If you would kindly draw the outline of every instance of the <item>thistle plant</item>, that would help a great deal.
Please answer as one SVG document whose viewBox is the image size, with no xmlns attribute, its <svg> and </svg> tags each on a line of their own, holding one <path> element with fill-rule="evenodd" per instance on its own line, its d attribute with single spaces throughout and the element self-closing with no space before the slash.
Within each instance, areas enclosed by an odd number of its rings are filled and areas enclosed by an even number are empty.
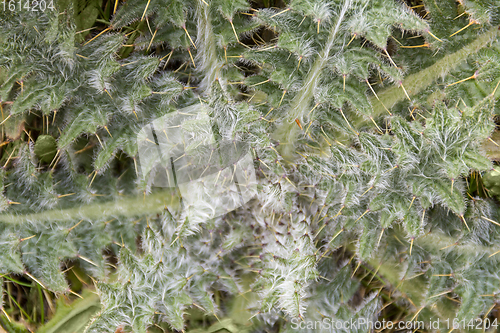
<svg viewBox="0 0 500 333">
<path fill-rule="evenodd" d="M 24 278 L 57 295 L 72 294 L 62 264 L 76 261 L 93 280 L 102 306 L 86 327 L 86 332 L 122 332 L 186 331 L 189 317 L 198 312 L 222 325 L 232 303 L 245 308 L 241 326 L 227 330 L 297 332 L 297 323 L 313 321 L 392 318 L 387 309 L 402 309 L 406 320 L 441 321 L 426 331 L 444 331 L 450 323 L 498 318 L 500 217 L 495 199 L 477 195 L 469 187 L 470 174 L 491 172 L 500 74 L 499 9 L 494 1 L 301 0 L 250 2 L 243 0 L 151 0 L 96 2 L 58 0 L 47 11 L 3 10 L 0 21 L 0 104 L 2 112 L 0 247 L 0 278 Z M 171 139 L 209 165 L 214 151 L 226 162 L 239 142 L 245 145 L 255 177 L 250 177 L 248 200 L 220 215 L 193 218 L 189 208 L 217 211 L 221 201 L 209 192 L 229 179 L 215 176 L 214 183 L 197 187 L 194 204 L 180 186 L 160 187 L 138 144 L 142 130 L 184 110 L 203 111 L 204 117 L 193 116 L 182 130 L 195 140 Z M 201 151 L 202 131 L 213 148 Z M 228 200 L 238 201 L 242 191 L 228 191 Z M 159 131 L 148 139 L 154 147 L 159 146 Z M 474 331 L 476 327 L 460 324 L 455 331 Z M 179 177 L 180 167 L 170 174 Z M 1 308 L 8 318 L 5 301 Z"/>
</svg>

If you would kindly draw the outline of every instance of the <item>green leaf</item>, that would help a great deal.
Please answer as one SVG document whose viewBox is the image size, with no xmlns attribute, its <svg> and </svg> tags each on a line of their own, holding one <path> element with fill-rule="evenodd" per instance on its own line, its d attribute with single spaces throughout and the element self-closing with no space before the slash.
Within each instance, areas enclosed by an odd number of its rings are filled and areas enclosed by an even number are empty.
<svg viewBox="0 0 500 333">
<path fill-rule="evenodd" d="M 492 164 L 490 160 L 482 155 L 472 151 L 465 151 L 463 156 L 464 162 L 470 170 L 471 169 L 481 171 L 491 170 L 492 166 Z"/>
<path fill-rule="evenodd" d="M 26 328 L 24 324 L 14 321 L 10 321 L 3 315 L 1 316 L 0 317 L 0 327 L 1 327 L 8 333 L 30 333 L 30 331 Z"/>
<path fill-rule="evenodd" d="M 19 241 L 13 236 L 2 232 L 2 236 L 0 238 L 0 261 L 2 264 L 0 267 L 0 274 L 6 274 L 11 272 L 19 274 L 23 273 L 25 269 L 20 256 L 16 249 L 19 243 Z"/>
<path fill-rule="evenodd" d="M 98 296 L 88 289 L 84 289 L 82 295 L 83 299 L 78 299 L 68 304 L 64 300 L 64 298 L 59 298 L 57 302 L 57 307 L 54 316 L 45 324 L 38 329 L 37 332 L 44 333 L 64 333 L 68 332 L 75 333 L 83 333 L 86 327 L 90 322 L 92 317 L 100 310 L 100 302 Z"/>
<path fill-rule="evenodd" d="M 75 12 L 74 10 L 75 18 L 76 28 L 78 32 L 83 31 L 85 32 L 79 33 L 77 41 L 82 42 L 86 36 L 91 32 L 85 30 L 92 28 L 100 12 L 99 9 L 102 5 L 102 0 L 80 0 L 76 1 Z"/>
<path fill-rule="evenodd" d="M 374 256 L 379 234 L 380 234 L 380 230 L 373 226 L 375 221 L 370 221 L 373 219 L 364 218 L 364 224 L 363 231 L 359 239 L 358 252 L 358 256 L 362 261 L 366 262 L 370 258 Z"/>
<path fill-rule="evenodd" d="M 441 179 L 433 181 L 432 186 L 437 192 L 444 205 L 451 209 L 455 213 L 460 216 L 464 214 L 465 210 L 465 201 L 463 196 L 460 190 L 456 186 L 456 185 L 452 187 L 451 181 L 447 182 Z"/>
<path fill-rule="evenodd" d="M 476 290 L 474 290 L 473 286 L 468 286 L 465 292 L 462 296 L 460 309 L 457 314 L 458 321 L 464 320 L 467 324 L 470 320 L 474 319 L 483 312 L 484 307 L 484 303 L 481 297 L 478 297 Z"/>
<path fill-rule="evenodd" d="M 415 206 L 416 204 L 414 203 L 405 216 L 403 222 L 405 229 L 409 236 L 414 237 L 415 237 L 419 236 L 422 230 L 423 226 L 421 225 L 422 215 L 423 214 L 418 214 L 418 212 Z"/>
<path fill-rule="evenodd" d="M 42 162 L 46 163 L 50 163 L 53 159 L 56 154 L 57 150 L 57 145 L 55 140 L 52 136 L 48 135 L 40 135 L 37 139 L 35 144 L 34 151 L 37 156 Z"/>
</svg>

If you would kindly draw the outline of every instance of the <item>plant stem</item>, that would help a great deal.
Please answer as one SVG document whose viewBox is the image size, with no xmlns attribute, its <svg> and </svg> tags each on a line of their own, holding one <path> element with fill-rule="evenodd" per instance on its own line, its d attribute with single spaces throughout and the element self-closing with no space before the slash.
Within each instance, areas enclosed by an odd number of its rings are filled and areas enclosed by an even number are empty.
<svg viewBox="0 0 500 333">
<path fill-rule="evenodd" d="M 63 221 L 85 219 L 93 220 L 113 216 L 126 216 L 149 215 L 160 213 L 167 207 L 174 209 L 178 206 L 177 198 L 173 191 L 164 190 L 145 196 L 134 196 L 119 198 L 113 201 L 88 204 L 73 208 L 49 210 L 37 213 L 23 214 L 17 214 L 8 213 L 0 215 L 0 221 L 9 224 L 15 224 L 27 221 L 39 223 L 47 221 Z"/>
<path fill-rule="evenodd" d="M 32 287 L 32 284 L 25 283 L 12 278 L 8 276 L 5 275 L 3 276 L 2 277 L 7 279 L 19 285 L 28 287 Z"/>
<path fill-rule="evenodd" d="M 32 322 L 32 320 L 31 318 L 26 312 L 12 296 L 11 294 L 7 292 L 7 293 L 9 297 L 20 310 L 23 315 L 31 322 Z"/>
<path fill-rule="evenodd" d="M 44 324 L 45 320 L 45 313 L 43 296 L 41 288 L 39 284 L 37 283 L 36 283 L 40 305 L 40 320 L 41 324 Z"/>
<path fill-rule="evenodd" d="M 282 143 L 291 143 L 295 142 L 300 130 L 295 124 L 295 119 L 301 119 L 310 109 L 309 105 L 314 97 L 314 91 L 317 86 L 321 73 L 327 62 L 332 47 L 333 47 L 337 34 L 347 12 L 351 5 L 351 1 L 346 1 L 340 13 L 335 25 L 330 32 L 327 42 L 315 61 L 304 83 L 301 91 L 297 93 L 290 106 L 285 117 L 283 124 L 277 129 L 276 134 L 278 140 Z M 285 159 L 291 159 L 292 153 L 294 147 L 290 144 L 282 145 L 282 154 Z"/>
<path fill-rule="evenodd" d="M 211 22 L 210 9 L 202 1 L 198 1 L 197 20 L 197 37 L 198 49 L 197 53 L 201 56 L 202 61 L 199 67 L 199 70 L 204 72 L 203 79 L 200 85 L 200 89 L 208 89 L 212 83 L 217 77 L 217 73 L 223 64 L 217 57 L 216 46 L 217 44 L 215 40 Z"/>
<path fill-rule="evenodd" d="M 484 33 L 472 42 L 456 52 L 446 56 L 427 68 L 406 77 L 403 81 L 403 85 L 410 96 L 418 94 L 433 83 L 440 77 L 454 69 L 469 57 L 488 45 L 492 40 L 498 36 L 499 32 L 498 27 L 494 26 L 489 30 Z M 407 99 L 402 88 L 397 86 L 393 86 L 378 93 L 379 101 L 374 97 L 370 98 L 373 109 L 373 117 L 376 117 L 386 112 L 381 102 L 389 109 L 399 102 Z"/>
</svg>

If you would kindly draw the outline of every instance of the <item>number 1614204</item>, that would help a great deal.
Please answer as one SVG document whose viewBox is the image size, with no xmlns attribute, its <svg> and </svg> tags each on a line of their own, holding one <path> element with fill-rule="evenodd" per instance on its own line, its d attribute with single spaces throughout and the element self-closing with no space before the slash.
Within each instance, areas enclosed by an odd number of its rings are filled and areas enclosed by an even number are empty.
<svg viewBox="0 0 500 333">
<path fill-rule="evenodd" d="M 10 12 L 19 11 L 26 11 L 39 12 L 43 12 L 47 10 L 55 10 L 54 3 L 53 5 L 53 0 L 2 0 L 0 7 L 3 11 L 12 11 Z"/>
</svg>

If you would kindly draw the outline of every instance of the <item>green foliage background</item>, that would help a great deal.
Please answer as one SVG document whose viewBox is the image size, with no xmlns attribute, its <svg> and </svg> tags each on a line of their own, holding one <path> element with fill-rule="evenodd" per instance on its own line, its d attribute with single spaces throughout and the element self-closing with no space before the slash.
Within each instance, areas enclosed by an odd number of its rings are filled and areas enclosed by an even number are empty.
<svg viewBox="0 0 500 333">
<path fill-rule="evenodd" d="M 61 332 L 62 324 L 89 332 L 166 332 L 171 331 L 294 332 L 294 321 L 361 318 L 394 320 L 469 320 L 498 318 L 500 239 L 498 202 L 487 193 L 497 184 L 481 180 L 495 163 L 495 132 L 500 80 L 499 7 L 496 1 L 448 0 L 294 0 L 290 1 L 168 0 L 107 1 L 103 0 L 58 0 L 46 11 L 4 9 L 0 13 L 0 102 L 2 116 L 0 227 L 0 292 L 3 296 L 1 324 L 9 333 L 37 329 L 43 332 Z M 257 175 L 258 195 L 243 207 L 203 223 L 187 219 L 179 191 L 160 189 L 138 176 L 136 135 L 141 128 L 157 118 L 188 106 L 208 106 L 212 121 L 218 124 L 217 140 L 249 142 Z M 85 299 L 67 304 L 61 300 L 82 294 Z M 456 331 L 477 331 L 470 326 Z M 98 293 L 100 304 L 88 290 Z"/>
</svg>

